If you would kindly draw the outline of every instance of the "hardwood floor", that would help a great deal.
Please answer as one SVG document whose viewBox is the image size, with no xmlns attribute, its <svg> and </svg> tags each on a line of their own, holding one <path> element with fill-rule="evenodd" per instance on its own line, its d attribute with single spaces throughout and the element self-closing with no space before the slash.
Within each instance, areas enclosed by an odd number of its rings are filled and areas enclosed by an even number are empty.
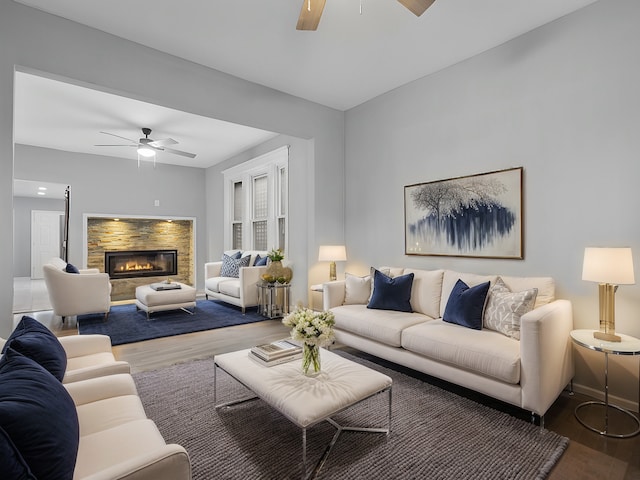
<svg viewBox="0 0 640 480">
<path fill-rule="evenodd" d="M 545 427 L 571 439 L 569 446 L 550 475 L 551 480 L 579 479 L 640 480 L 640 434 L 628 440 L 604 437 L 587 429 L 575 419 L 574 410 L 578 404 L 590 399 L 581 395 L 564 392 L 545 415 Z M 116 358 L 130 362 L 133 372 L 156 369 L 173 364 L 199 358 L 209 357 L 217 354 L 250 347 L 257 344 L 288 336 L 288 329 L 278 320 L 267 320 L 262 322 L 118 346 L 113 348 Z M 372 360 L 437 385 L 527 420 L 528 413 L 447 383 L 389 363 L 379 359 Z M 74 323 L 61 325 L 60 319 L 55 320 L 50 311 L 31 314 L 59 335 L 72 335 L 78 333 Z M 372 359 L 372 357 L 348 348 L 351 353 Z M 15 316 L 15 322 L 21 318 L 21 314 Z"/>
</svg>

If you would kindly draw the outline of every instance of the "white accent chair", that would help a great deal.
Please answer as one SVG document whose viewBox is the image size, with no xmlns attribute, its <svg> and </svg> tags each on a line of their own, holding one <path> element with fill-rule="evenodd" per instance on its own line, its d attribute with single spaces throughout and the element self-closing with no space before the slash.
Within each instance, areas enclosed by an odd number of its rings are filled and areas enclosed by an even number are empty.
<svg viewBox="0 0 640 480">
<path fill-rule="evenodd" d="M 94 313 L 104 313 L 106 321 L 110 310 L 111 301 L 110 297 L 111 287 L 108 274 L 102 273 L 97 269 L 81 269 L 79 274 L 65 272 L 66 262 L 58 258 L 54 258 L 43 266 L 44 279 L 53 309 L 54 315 L 62 317 L 63 323 L 66 317 Z"/>
</svg>

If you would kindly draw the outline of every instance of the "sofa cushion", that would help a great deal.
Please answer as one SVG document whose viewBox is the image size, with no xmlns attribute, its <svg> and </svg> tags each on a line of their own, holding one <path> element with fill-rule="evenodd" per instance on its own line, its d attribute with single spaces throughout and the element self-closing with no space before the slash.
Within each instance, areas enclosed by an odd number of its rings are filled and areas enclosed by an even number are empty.
<svg viewBox="0 0 640 480">
<path fill-rule="evenodd" d="M 471 287 L 459 279 L 450 295 L 444 312 L 443 319 L 446 322 L 452 323 L 478 330 L 482 329 L 483 313 L 487 295 L 491 282 L 487 282 Z"/>
<path fill-rule="evenodd" d="M 54 334 L 46 327 L 36 320 L 24 315 L 16 327 L 7 340 L 2 350 L 3 354 L 7 348 L 12 348 L 23 355 L 30 358 L 40 365 L 44 368 L 61 382 L 64 377 L 67 365 L 67 357 L 64 349 Z"/>
<path fill-rule="evenodd" d="M 520 338 L 520 317 L 533 309 L 538 291 L 536 287 L 518 292 L 513 292 L 508 288 L 499 276 L 495 283 L 489 291 L 483 322 L 485 327 L 496 331 L 519 340 Z"/>
<path fill-rule="evenodd" d="M 496 281 L 497 275 L 479 275 L 471 273 L 465 273 L 449 270 L 445 270 L 443 275 L 442 292 L 440 303 L 440 316 L 443 316 L 450 294 L 458 280 L 461 280 L 470 287 L 472 287 L 488 281 L 492 284 Z"/>
<path fill-rule="evenodd" d="M 441 319 L 421 323 L 407 328 L 402 333 L 402 347 L 417 354 L 512 384 L 518 384 L 520 380 L 520 342 L 492 330 L 476 330 L 445 322 Z"/>
<path fill-rule="evenodd" d="M 371 276 L 369 275 L 362 277 L 357 276 L 349 273 L 345 273 L 345 296 L 344 303 L 345 305 L 356 304 L 366 305 L 370 298 L 372 290 L 371 283 Z"/>
<path fill-rule="evenodd" d="M 261 256 L 258 254 L 255 259 L 253 266 L 266 266 L 267 264 L 268 257 L 264 256 Z"/>
<path fill-rule="evenodd" d="M 73 401 L 63 385 L 47 371 L 33 360 L 9 348 L 0 360 L 0 426 L 8 436 L 35 477 L 41 479 L 69 479 L 73 477 L 79 441 L 79 430 L 77 414 Z"/>
<path fill-rule="evenodd" d="M 226 255 L 232 258 L 237 259 L 241 258 L 242 254 L 242 251 L 240 250 L 231 250 L 223 252 L 223 257 L 220 259 L 222 260 L 224 256 L 225 255 Z"/>
<path fill-rule="evenodd" d="M 218 283 L 218 289 L 219 293 L 227 295 L 236 298 L 240 298 L 240 291 L 241 287 L 239 279 L 234 279 Z"/>
<path fill-rule="evenodd" d="M 225 282 L 234 281 L 238 281 L 231 277 L 212 277 L 205 280 L 205 288 L 210 291 L 216 293 L 220 292 L 220 285 Z"/>
<path fill-rule="evenodd" d="M 406 328 L 432 319 L 420 313 L 409 313 L 390 310 L 381 310 L 369 309 L 364 305 L 343 305 L 331 309 L 335 317 L 335 328 L 341 330 L 350 332 L 376 341 L 394 347 L 400 347 L 402 332 Z"/>
<path fill-rule="evenodd" d="M 440 304 L 443 276 L 444 270 L 438 270 L 430 271 L 414 269 L 405 269 L 403 273 L 413 273 L 414 277 L 411 295 L 411 304 L 413 311 L 419 312 L 434 318 L 440 317 Z"/>
<path fill-rule="evenodd" d="M 223 253 L 222 261 L 223 263 L 221 269 L 220 276 L 225 277 L 239 278 L 239 270 L 241 267 L 245 267 L 249 266 L 250 261 L 252 257 L 248 256 L 242 257 L 238 259 L 233 258 Z"/>
<path fill-rule="evenodd" d="M 367 307 L 370 309 L 379 309 L 392 310 L 404 312 L 413 312 L 410 301 L 412 286 L 414 277 L 413 273 L 392 278 L 375 269 L 373 280 L 374 284 L 373 293 Z"/>
</svg>

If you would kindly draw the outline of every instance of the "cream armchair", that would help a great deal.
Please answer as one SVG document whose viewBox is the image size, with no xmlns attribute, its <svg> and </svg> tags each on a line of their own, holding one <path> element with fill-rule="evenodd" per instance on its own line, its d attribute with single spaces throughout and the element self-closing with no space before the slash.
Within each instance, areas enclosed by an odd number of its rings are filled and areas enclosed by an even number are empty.
<svg viewBox="0 0 640 480">
<path fill-rule="evenodd" d="M 43 266 L 44 279 L 52 306 L 54 314 L 62 317 L 64 323 L 65 317 L 93 313 L 104 313 L 106 321 L 110 310 L 110 299 L 111 287 L 108 274 L 100 272 L 96 269 L 89 269 L 81 270 L 79 274 L 69 273 L 64 270 L 67 264 L 58 257 Z"/>
</svg>

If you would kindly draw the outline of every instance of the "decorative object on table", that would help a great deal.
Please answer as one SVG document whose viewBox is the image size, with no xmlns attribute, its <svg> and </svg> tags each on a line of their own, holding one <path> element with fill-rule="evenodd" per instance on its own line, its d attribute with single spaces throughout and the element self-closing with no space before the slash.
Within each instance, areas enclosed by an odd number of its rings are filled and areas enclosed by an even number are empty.
<svg viewBox="0 0 640 480">
<path fill-rule="evenodd" d="M 302 354 L 302 347 L 293 343 L 286 339 L 285 339 L 274 342 L 255 346 L 250 350 L 249 354 L 251 358 L 266 366 L 271 366 L 287 362 L 301 358 Z"/>
<path fill-rule="evenodd" d="M 346 252 L 346 247 L 343 245 L 321 245 L 319 248 L 319 252 L 318 261 L 322 262 L 326 261 L 330 262 L 330 281 L 334 281 L 337 279 L 336 270 L 336 261 L 347 261 Z"/>
<path fill-rule="evenodd" d="M 630 248 L 608 248 L 586 247 L 584 254 L 582 280 L 599 282 L 599 331 L 594 332 L 594 337 L 605 341 L 620 342 L 621 338 L 615 334 L 615 294 L 619 284 L 635 284 L 633 265 L 632 252 Z"/>
<path fill-rule="evenodd" d="M 269 261 L 266 272 L 261 278 L 268 283 L 276 283 L 285 284 L 290 282 L 293 274 L 291 268 L 282 266 L 282 261 L 284 258 L 284 254 L 282 250 L 273 248 L 267 255 Z"/>
<path fill-rule="evenodd" d="M 302 370 L 305 375 L 312 376 L 319 374 L 321 370 L 320 347 L 326 346 L 332 343 L 334 336 L 333 327 L 335 323 L 333 313 L 329 311 L 319 312 L 315 312 L 307 308 L 297 308 L 295 311 L 285 317 L 282 321 L 285 326 L 292 327 L 291 333 L 291 337 L 295 340 L 302 342 Z"/>
<path fill-rule="evenodd" d="M 522 167 L 511 169 L 405 186 L 405 255 L 430 255 L 523 259 L 522 238 L 523 226 L 522 193 Z"/>
</svg>

